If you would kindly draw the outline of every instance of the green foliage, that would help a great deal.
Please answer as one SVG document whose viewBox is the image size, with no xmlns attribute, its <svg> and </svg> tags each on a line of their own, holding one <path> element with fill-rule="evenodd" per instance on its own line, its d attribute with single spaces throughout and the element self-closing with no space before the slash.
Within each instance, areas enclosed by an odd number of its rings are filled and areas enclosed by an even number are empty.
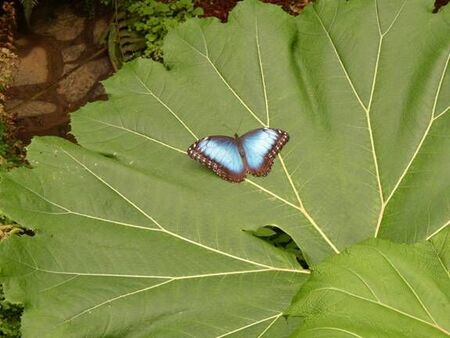
<svg viewBox="0 0 450 338">
<path fill-rule="evenodd" d="M 143 53 L 144 56 L 149 57 L 157 61 L 162 60 L 163 54 L 162 46 L 164 37 L 167 35 L 168 30 L 175 27 L 186 19 L 202 15 L 204 11 L 200 8 L 195 8 L 192 0 L 181 0 L 162 2 L 155 0 L 141 0 L 137 1 L 131 1 L 127 6 L 127 10 L 130 15 L 135 18 L 130 28 L 142 34 L 146 40 L 146 47 Z"/>
<path fill-rule="evenodd" d="M 19 144 L 12 136 L 13 122 L 10 114 L 5 112 L 3 104 L 5 100 L 4 92 L 8 87 L 11 82 L 18 63 L 18 59 L 16 55 L 8 49 L 4 48 L 0 48 L 0 67 L 1 71 L 0 76 L 0 171 L 6 170 L 19 164 L 22 162 L 22 158 L 18 154 L 20 153 Z"/>
<path fill-rule="evenodd" d="M 292 253 L 296 256 L 297 260 L 303 268 L 307 269 L 308 265 L 300 249 L 294 240 L 287 234 L 282 231 L 282 230 L 275 227 L 268 227 L 266 226 L 250 232 L 257 237 L 261 238 L 270 243 L 275 247 L 282 248 L 288 252 Z"/>
<path fill-rule="evenodd" d="M 5 159 L 9 149 L 9 146 L 6 144 L 3 136 L 6 134 L 6 130 L 5 125 L 0 119 L 0 164 L 2 164 L 2 159 Z M 4 165 L 0 165 L 1 168 Z"/>
<path fill-rule="evenodd" d="M 109 47 L 110 55 L 113 63 L 119 67 L 121 62 L 128 61 L 139 56 L 143 56 L 151 58 L 157 61 L 162 61 L 163 55 L 162 46 L 164 38 L 169 30 L 189 18 L 200 16 L 203 14 L 203 9 L 194 7 L 194 0 L 174 0 L 162 2 L 157 0 L 140 0 L 136 1 L 124 0 L 83 0 L 84 9 L 88 16 L 94 15 L 96 5 L 100 4 L 104 6 L 108 6 L 116 10 L 115 28 L 111 33 L 114 41 Z M 38 0 L 20 0 L 22 4 L 27 22 L 29 23 L 33 8 L 38 4 Z M 119 52 L 114 49 L 120 48 L 120 60 L 117 60 Z"/>
<path fill-rule="evenodd" d="M 339 283 L 342 275 L 348 291 L 368 295 L 371 285 L 383 285 L 373 292 L 393 309 L 400 308 L 407 316 L 392 315 L 383 335 L 373 330 L 361 336 L 374 337 L 408 333 L 404 317 L 413 316 L 430 323 L 429 311 L 439 327 L 445 327 L 440 317 L 441 281 L 445 270 L 437 270 L 443 250 L 409 253 L 409 249 L 378 247 L 388 259 L 395 259 L 394 268 L 410 256 L 412 264 L 398 271 L 357 246 L 350 260 L 349 247 L 370 237 L 412 243 L 428 239 L 445 247 L 443 238 L 449 218 L 450 162 L 449 124 L 450 76 L 448 70 L 450 43 L 447 32 L 450 11 L 446 8 L 433 16 L 428 0 L 404 1 L 318 1 L 293 18 L 276 7 L 249 0 L 239 3 L 225 25 L 213 19 L 191 19 L 170 31 L 164 42 L 164 65 L 144 58 L 127 64 L 115 76 L 104 82 L 110 101 L 91 103 L 72 115 L 72 131 L 79 145 L 53 137 L 36 138 L 27 151 L 33 169 L 21 168 L 0 176 L 0 209 L 19 223 L 36 230 L 34 238 L 11 236 L 0 245 L 1 276 L 8 300 L 26 304 L 22 330 L 24 337 L 218 336 L 235 334 L 247 337 L 283 337 L 303 328 L 293 315 L 286 321 L 282 314 L 310 275 L 284 246 L 288 236 L 281 237 L 278 248 L 248 232 L 271 238 L 274 232 L 257 230 L 268 225 L 286 232 L 301 248 L 309 266 L 320 271 L 312 278 L 333 276 L 324 282 Z M 267 178 L 250 178 L 238 185 L 225 182 L 187 157 L 186 148 L 195 140 L 206 135 L 225 134 L 240 125 L 243 131 L 266 125 L 288 130 L 291 137 Z M 332 315 L 337 295 L 326 291 L 311 299 L 312 315 L 321 303 L 324 317 Z M 367 304 L 339 299 L 337 313 L 364 315 Z M 357 269 L 356 275 L 320 267 L 335 255 L 339 265 Z M 369 317 L 377 320 L 386 316 L 386 308 L 377 303 Z M 431 282 L 425 297 L 420 281 L 425 279 Z M 365 290 L 358 274 L 371 279 Z M 415 293 L 421 298 L 409 306 Z M 401 291 L 395 299 L 390 289 Z M 304 324 L 309 329 L 317 318 Z M 409 284 L 414 292 L 406 293 Z"/>
<path fill-rule="evenodd" d="M 4 299 L 3 290 L 2 286 L 0 284 L 0 337 L 17 338 L 21 337 L 20 330 L 20 317 L 23 311 L 23 307 L 18 305 L 12 304 L 8 302 Z"/>
<path fill-rule="evenodd" d="M 30 19 L 33 8 L 37 5 L 39 1 L 37 0 L 20 0 L 21 3 L 24 11 L 24 15 L 26 20 L 28 24 L 30 23 Z"/>
<path fill-rule="evenodd" d="M 21 164 L 22 160 L 18 155 L 17 142 L 11 138 L 10 134 L 11 120 L 10 115 L 5 112 L 3 105 L 5 98 L 3 93 L 11 82 L 15 70 L 17 66 L 17 56 L 7 48 L 0 48 L 0 67 L 1 71 L 0 78 L 0 172 L 3 172 Z M 12 304 L 5 300 L 2 286 L 0 283 L 0 337 L 20 337 L 20 316 L 23 309 L 21 306 Z M 0 210 L 0 242 L 7 236 L 12 233 L 17 232 L 17 229 L 11 220 L 2 215 Z"/>
<path fill-rule="evenodd" d="M 4 122 L 0 120 L 0 171 L 3 171 L 8 169 L 12 167 L 16 163 L 18 159 L 11 151 L 11 145 L 9 145 L 5 137 L 7 133 L 6 128 Z"/>
<path fill-rule="evenodd" d="M 91 18 L 95 16 L 96 10 L 96 5 L 98 2 L 103 3 L 99 0 L 83 0 L 83 4 L 84 12 L 85 12 L 87 16 Z"/>
<path fill-rule="evenodd" d="M 192 0 L 173 1 L 142 0 L 138 1 L 132 1 L 126 0 L 122 1 L 104 0 L 104 5 L 113 5 L 115 9 L 115 16 L 110 29 L 108 39 L 108 51 L 112 65 L 117 70 L 121 68 L 122 64 L 140 56 L 151 58 L 156 61 L 162 62 L 163 58 L 162 44 L 167 32 L 189 18 L 202 15 L 202 9 L 194 7 Z"/>
<path fill-rule="evenodd" d="M 21 154 L 22 151 L 20 142 L 11 138 L 9 128 L 4 120 L 1 120 L 6 117 L 0 114 L 0 172 L 5 171 L 23 164 L 24 160 Z M 2 108 L 0 105 L 0 110 Z"/>
<path fill-rule="evenodd" d="M 3 289 L 2 285 L 0 283 L 0 337 L 6 337 L 10 338 L 21 337 L 20 328 L 21 325 L 20 320 L 21 315 L 23 311 L 23 307 L 19 304 L 12 304 L 5 300 Z M 17 228 L 12 224 L 13 222 L 6 217 L 0 214 L 0 243 L 7 236 L 16 231 Z"/>
<path fill-rule="evenodd" d="M 113 2 L 113 0 L 83 0 L 83 6 L 87 15 L 92 17 L 95 13 L 95 7 L 97 3 L 107 6 L 111 5 Z M 28 24 L 30 24 L 30 20 L 32 12 L 33 12 L 33 8 L 36 7 L 39 2 L 39 0 L 20 0 L 24 13 L 25 18 Z"/>
<path fill-rule="evenodd" d="M 305 318 L 303 324 L 293 336 L 302 338 L 339 337 L 374 337 L 399 338 L 448 337 L 450 333 L 450 281 L 447 267 L 442 264 L 441 252 L 434 242 L 425 242 L 414 245 L 395 244 L 385 241 L 372 239 L 361 244 L 352 247 L 341 254 L 328 259 L 316 267 L 307 283 L 302 287 L 288 313 Z M 446 248 L 450 248 L 450 228 L 444 236 Z"/>
</svg>

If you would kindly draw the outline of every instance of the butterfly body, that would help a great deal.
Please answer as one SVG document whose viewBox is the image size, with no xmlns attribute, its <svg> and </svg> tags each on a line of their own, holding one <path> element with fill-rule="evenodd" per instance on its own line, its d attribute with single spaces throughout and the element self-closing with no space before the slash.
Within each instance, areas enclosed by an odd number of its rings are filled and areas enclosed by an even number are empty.
<svg viewBox="0 0 450 338">
<path fill-rule="evenodd" d="M 244 180 L 247 173 L 257 176 L 266 176 L 270 171 L 276 156 L 289 139 L 289 135 L 284 131 L 280 129 L 266 128 L 260 128 L 248 132 L 240 137 L 236 133 L 234 137 L 218 135 L 220 136 L 208 136 L 197 141 L 189 147 L 187 152 L 190 157 L 210 168 L 218 175 L 224 179 L 233 182 L 240 182 Z"/>
</svg>

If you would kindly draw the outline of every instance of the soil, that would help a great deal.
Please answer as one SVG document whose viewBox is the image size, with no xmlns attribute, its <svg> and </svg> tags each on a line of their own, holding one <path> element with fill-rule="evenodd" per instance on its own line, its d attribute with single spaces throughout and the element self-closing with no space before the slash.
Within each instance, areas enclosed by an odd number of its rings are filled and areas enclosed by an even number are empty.
<svg viewBox="0 0 450 338">
<path fill-rule="evenodd" d="M 195 5 L 203 8 L 205 17 L 213 16 L 218 18 L 224 22 L 227 20 L 229 12 L 233 9 L 236 4 L 237 4 L 238 0 L 196 0 Z M 275 4 L 280 6 L 289 13 L 293 15 L 298 15 L 299 13 L 311 0 L 263 0 L 263 2 Z"/>
</svg>

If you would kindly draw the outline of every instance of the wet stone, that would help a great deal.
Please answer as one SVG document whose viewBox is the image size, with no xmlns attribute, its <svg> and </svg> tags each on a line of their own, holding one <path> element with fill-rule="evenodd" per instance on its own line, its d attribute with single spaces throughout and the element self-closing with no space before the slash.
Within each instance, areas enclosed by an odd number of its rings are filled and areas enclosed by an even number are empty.
<svg viewBox="0 0 450 338">
<path fill-rule="evenodd" d="M 77 60 L 82 54 L 86 49 L 86 45 L 84 44 L 80 44 L 72 46 L 66 48 L 62 51 L 62 55 L 64 63 L 69 63 Z"/>
<path fill-rule="evenodd" d="M 17 100 L 13 99 L 7 101 L 5 107 L 7 111 L 9 111 L 14 108 L 14 113 L 16 113 L 19 118 L 38 116 L 43 115 L 50 114 L 56 112 L 57 108 L 55 104 L 49 102 L 41 101 L 32 101 L 21 104 L 23 100 Z M 22 104 L 19 106 L 17 105 Z"/>
<path fill-rule="evenodd" d="M 93 101 L 106 99 L 107 98 L 105 89 L 101 83 L 97 83 L 91 93 L 89 97 L 89 101 Z"/>
<path fill-rule="evenodd" d="M 63 75 L 64 75 L 71 71 L 76 67 L 79 65 L 75 64 L 67 63 L 69 64 L 65 64 L 63 70 Z"/>
<path fill-rule="evenodd" d="M 57 89 L 58 94 L 63 96 L 66 101 L 70 103 L 74 103 L 84 98 L 93 87 L 99 79 L 109 73 L 111 68 L 108 58 L 102 58 L 102 59 L 89 62 L 73 72 L 60 82 Z"/>
<path fill-rule="evenodd" d="M 45 83 L 48 78 L 48 57 L 47 52 L 44 48 L 40 47 L 35 47 L 25 56 L 20 58 L 19 62 L 19 67 L 13 82 L 11 86 L 31 85 L 36 84 Z"/>
<path fill-rule="evenodd" d="M 30 42 L 28 39 L 24 38 L 19 38 L 21 39 L 16 39 L 15 44 L 16 47 L 23 47 L 27 46 Z"/>
<path fill-rule="evenodd" d="M 98 45 L 102 43 L 102 39 L 105 35 L 106 32 L 108 28 L 108 24 L 106 20 L 104 19 L 98 19 L 95 23 L 94 29 L 93 32 L 93 40 L 94 44 Z"/>
<path fill-rule="evenodd" d="M 83 30 L 85 25 L 85 18 L 79 17 L 72 13 L 71 8 L 64 6 L 56 11 L 56 19 L 49 22 L 43 20 L 34 26 L 33 29 L 34 32 L 41 35 L 51 36 L 60 41 L 68 41 L 73 40 L 79 36 Z"/>
</svg>

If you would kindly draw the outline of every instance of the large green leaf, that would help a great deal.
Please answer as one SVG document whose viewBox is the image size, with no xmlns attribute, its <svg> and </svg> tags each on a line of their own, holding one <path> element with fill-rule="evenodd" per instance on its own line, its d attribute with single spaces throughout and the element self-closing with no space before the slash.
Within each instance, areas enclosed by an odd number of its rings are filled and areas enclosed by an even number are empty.
<svg viewBox="0 0 450 338">
<path fill-rule="evenodd" d="M 433 16 L 427 1 L 321 1 L 309 7 L 297 18 L 286 15 L 277 8 L 247 0 L 235 10 L 226 25 L 214 21 L 192 20 L 168 36 L 165 46 L 165 59 L 169 71 L 159 64 L 143 61 L 128 65 L 123 72 L 105 84 L 111 97 L 110 102 L 91 105 L 73 116 L 73 127 L 78 140 L 85 148 L 113 155 L 122 162 L 147 173 L 155 173 L 180 184 L 202 185 L 197 194 L 220 201 L 245 192 L 246 206 L 258 208 L 260 214 L 264 212 L 258 201 L 270 199 L 277 212 L 262 217 L 267 223 L 280 226 L 296 240 L 313 263 L 369 237 L 380 237 L 409 242 L 430 238 L 448 224 L 450 217 L 449 191 L 450 185 L 450 139 L 446 136 L 449 129 L 450 75 L 448 68 L 450 53 L 449 25 L 450 17 L 448 8 Z M 286 129 L 292 137 L 270 176 L 263 179 L 250 178 L 238 188 L 221 181 L 184 157 L 185 148 L 197 138 L 213 134 L 231 134 L 233 130 L 245 131 L 265 125 Z"/>
<path fill-rule="evenodd" d="M 12 238 L 0 245 L 1 273 L 10 277 L 4 285 L 9 300 L 24 302 L 23 332 L 25 337 L 55 337 L 142 336 L 219 335 L 238 330 L 244 335 L 256 336 L 267 329 L 284 329 L 285 321 L 280 315 L 307 275 L 298 265 L 295 258 L 242 231 L 252 211 L 240 221 L 230 213 L 222 215 L 218 210 L 226 207 L 206 198 L 194 199 L 195 186 L 181 186 L 170 180 L 140 172 L 112 159 L 87 151 L 80 147 L 55 138 L 36 139 L 29 151 L 30 160 L 37 166 L 32 171 L 21 169 L 4 178 L 2 192 L 4 209 L 20 223 L 35 227 L 36 237 Z M 203 208 L 191 206 L 199 202 Z"/>
<path fill-rule="evenodd" d="M 295 18 L 270 5 L 248 0 L 238 5 L 225 26 L 216 20 L 190 20 L 169 34 L 164 47 L 166 66 L 143 59 L 130 64 L 104 84 L 111 100 L 90 104 L 73 116 L 72 129 L 81 147 L 55 138 L 36 138 L 29 150 L 29 160 L 35 169 L 20 169 L 4 176 L 0 188 L 0 207 L 9 217 L 37 231 L 34 238 L 9 238 L 0 248 L 0 260 L 7 298 L 25 304 L 24 336 L 210 336 L 230 334 L 249 336 L 286 334 L 295 323 L 287 322 L 280 315 L 307 276 L 292 256 L 242 232 L 270 224 L 282 228 L 298 242 L 308 262 L 314 264 L 369 236 L 411 242 L 436 236 L 449 222 L 450 143 L 448 133 L 449 71 L 448 7 L 433 16 L 428 0 L 402 1 L 319 1 Z M 250 178 L 240 185 L 223 181 L 188 158 L 184 151 L 197 137 L 246 131 L 266 124 L 289 131 L 291 139 L 267 178 Z"/>
<path fill-rule="evenodd" d="M 293 336 L 302 338 L 339 337 L 376 337 L 397 338 L 450 337 L 450 293 L 450 284 L 449 271 L 443 264 L 433 243 L 422 243 L 413 245 L 395 244 L 382 240 L 372 239 L 361 244 L 356 245 L 340 255 L 331 258 L 318 265 L 295 299 L 289 313 L 306 317 L 304 323 Z M 447 240 L 446 247 L 450 246 Z"/>
</svg>

